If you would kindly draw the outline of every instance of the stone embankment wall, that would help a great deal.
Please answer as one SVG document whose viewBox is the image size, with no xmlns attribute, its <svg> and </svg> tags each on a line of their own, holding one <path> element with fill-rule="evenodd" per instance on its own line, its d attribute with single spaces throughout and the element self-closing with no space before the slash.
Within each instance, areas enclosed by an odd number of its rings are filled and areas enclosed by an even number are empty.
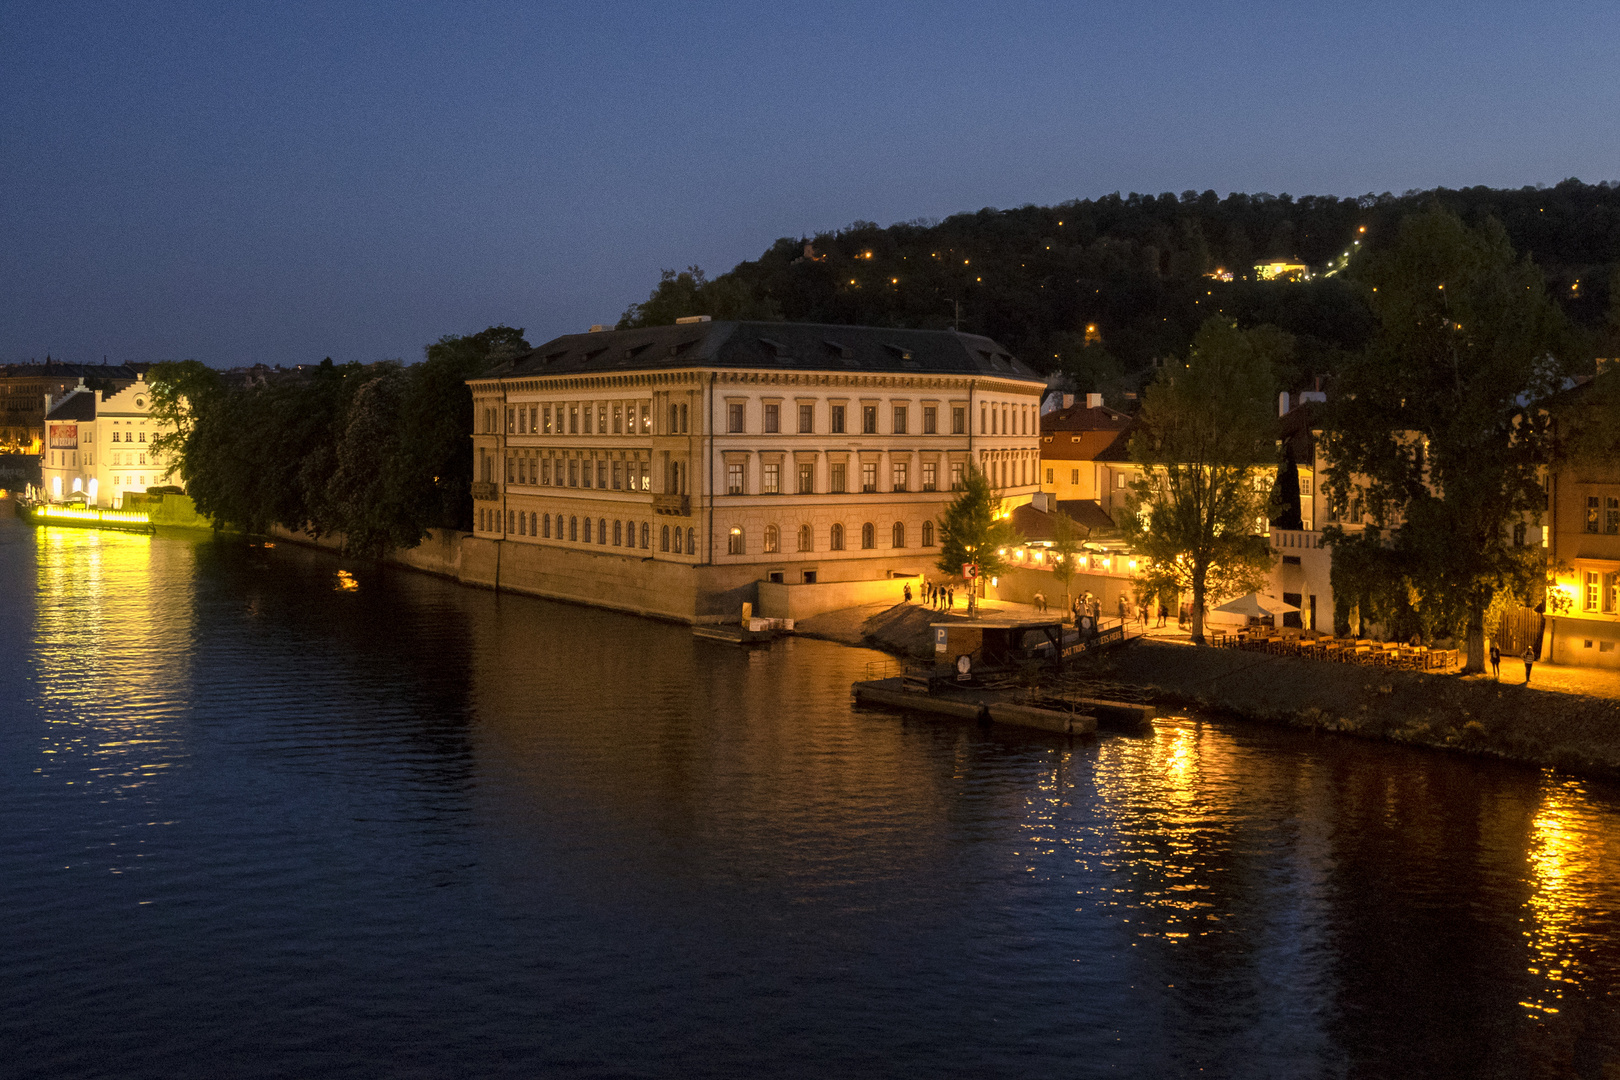
<svg viewBox="0 0 1620 1080">
<path fill-rule="evenodd" d="M 1333 663 L 1244 651 L 1139 641 L 1085 662 L 1098 678 L 1145 686 L 1161 704 L 1197 708 L 1298 727 L 1477 753 L 1611 779 L 1620 779 L 1620 700 L 1528 689 L 1524 685 Z"/>
<path fill-rule="evenodd" d="M 469 585 L 618 610 L 634 614 L 684 622 L 711 623 L 736 620 L 744 602 L 756 603 L 757 585 L 751 568 L 702 566 L 651 558 L 637 559 L 541 545 L 501 542 L 451 530 L 433 530 L 417 547 L 393 552 L 384 561 L 388 564 L 439 575 Z M 343 547 L 340 535 L 315 538 L 276 527 L 270 532 L 279 539 L 337 552 Z"/>
</svg>

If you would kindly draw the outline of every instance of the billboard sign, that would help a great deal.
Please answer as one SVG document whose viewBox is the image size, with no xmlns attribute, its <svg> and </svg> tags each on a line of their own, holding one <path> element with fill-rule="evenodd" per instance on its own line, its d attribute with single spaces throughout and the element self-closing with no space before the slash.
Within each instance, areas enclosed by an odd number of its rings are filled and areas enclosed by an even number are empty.
<svg viewBox="0 0 1620 1080">
<path fill-rule="evenodd" d="M 50 449 L 56 450 L 63 449 L 72 450 L 78 448 L 77 427 L 77 422 L 49 423 L 48 441 Z"/>
</svg>

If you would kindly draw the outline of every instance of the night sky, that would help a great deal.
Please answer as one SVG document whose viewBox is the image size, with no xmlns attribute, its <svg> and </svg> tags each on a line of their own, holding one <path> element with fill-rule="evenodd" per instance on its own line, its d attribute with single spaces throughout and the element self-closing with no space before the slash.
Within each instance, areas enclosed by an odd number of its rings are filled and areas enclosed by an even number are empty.
<svg viewBox="0 0 1620 1080">
<path fill-rule="evenodd" d="M 0 362 L 54 357 L 76 361 L 196 358 L 215 365 L 420 358 L 427 341 L 501 322 L 526 327 L 531 342 L 613 320 L 654 286 L 660 269 L 697 263 L 715 275 L 781 237 L 837 228 L 855 220 L 893 221 L 1123 192 L 1202 189 L 1350 195 L 1424 187 L 1620 180 L 1620 4 L 871 4 L 82 4 L 0 1 Z"/>
</svg>

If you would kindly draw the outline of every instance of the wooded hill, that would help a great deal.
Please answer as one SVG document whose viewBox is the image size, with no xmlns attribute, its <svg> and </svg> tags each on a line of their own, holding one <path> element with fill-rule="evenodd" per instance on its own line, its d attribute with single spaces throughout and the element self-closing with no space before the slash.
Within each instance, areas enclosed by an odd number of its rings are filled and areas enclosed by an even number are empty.
<svg viewBox="0 0 1620 1080">
<path fill-rule="evenodd" d="M 1619 329 L 1610 315 L 1610 290 L 1620 293 L 1620 183 L 1586 184 L 1572 178 L 1550 188 L 1433 190 L 1349 198 L 1255 194 L 1112 195 L 1051 206 L 992 209 L 888 226 L 858 221 L 839 231 L 776 241 L 762 256 L 709 281 L 698 268 L 666 272 L 646 302 L 629 308 L 619 326 L 664 325 L 684 315 L 941 328 L 960 320 L 961 329 L 994 337 L 1040 370 L 1067 370 L 1085 387 L 1120 392 L 1139 384 L 1158 358 L 1184 355 L 1191 337 L 1210 314 L 1226 314 L 1245 327 L 1269 322 L 1297 336 L 1294 360 L 1283 379 L 1296 387 L 1337 369 L 1343 352 L 1362 348 L 1374 328 L 1372 318 L 1343 254 L 1391 243 L 1401 217 L 1437 202 L 1475 225 L 1492 216 L 1503 224 L 1517 252 L 1531 256 L 1593 355 L 1609 355 Z M 1255 263 L 1273 260 L 1304 262 L 1314 275 L 1307 281 L 1256 281 Z M 1209 276 L 1224 268 L 1231 282 Z"/>
</svg>

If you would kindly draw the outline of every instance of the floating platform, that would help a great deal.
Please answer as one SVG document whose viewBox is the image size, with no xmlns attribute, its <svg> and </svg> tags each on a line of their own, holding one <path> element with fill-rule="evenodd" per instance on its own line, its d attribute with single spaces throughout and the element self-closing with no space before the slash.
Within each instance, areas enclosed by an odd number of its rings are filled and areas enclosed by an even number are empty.
<svg viewBox="0 0 1620 1080">
<path fill-rule="evenodd" d="M 1084 709 L 1064 710 L 1014 702 L 1007 691 L 976 688 L 944 688 L 920 692 L 902 676 L 855 682 L 852 691 L 858 702 L 985 723 L 997 723 L 1072 735 L 1094 735 L 1098 728 L 1099 717 L 1105 715 L 1111 721 L 1135 727 L 1151 719 L 1154 714 L 1152 706 L 1087 699 L 1077 701 Z"/>
<path fill-rule="evenodd" d="M 25 519 L 36 525 L 45 526 L 61 526 L 147 533 L 156 532 L 148 512 L 104 509 L 89 507 L 77 507 L 40 503 L 18 509 Z"/>
</svg>

